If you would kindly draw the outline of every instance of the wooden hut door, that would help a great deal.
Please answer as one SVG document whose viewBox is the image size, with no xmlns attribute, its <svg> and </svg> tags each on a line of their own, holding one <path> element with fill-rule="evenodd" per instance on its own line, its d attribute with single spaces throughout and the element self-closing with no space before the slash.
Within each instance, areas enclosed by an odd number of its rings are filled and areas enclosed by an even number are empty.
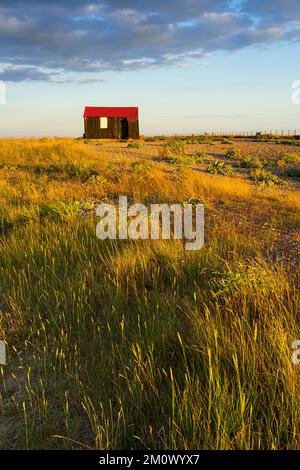
<svg viewBox="0 0 300 470">
<path fill-rule="evenodd" d="M 123 118 L 122 120 L 121 118 L 121 139 L 128 139 L 129 135 L 128 119 L 127 118 Z"/>
</svg>

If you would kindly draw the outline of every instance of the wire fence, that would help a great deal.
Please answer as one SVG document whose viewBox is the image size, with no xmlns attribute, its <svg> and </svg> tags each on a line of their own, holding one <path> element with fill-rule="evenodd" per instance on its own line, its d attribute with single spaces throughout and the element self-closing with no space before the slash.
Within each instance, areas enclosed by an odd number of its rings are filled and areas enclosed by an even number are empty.
<svg viewBox="0 0 300 470">
<path fill-rule="evenodd" d="M 300 138 L 300 129 L 277 129 L 273 130 L 263 129 L 265 130 L 258 129 L 260 130 L 250 131 L 227 131 L 211 132 L 208 134 L 215 136 L 234 136 L 249 137 L 253 137 L 259 135 L 267 135 L 278 136 L 278 137 L 282 136 L 287 137 L 285 136 L 292 137 L 299 136 Z"/>
</svg>

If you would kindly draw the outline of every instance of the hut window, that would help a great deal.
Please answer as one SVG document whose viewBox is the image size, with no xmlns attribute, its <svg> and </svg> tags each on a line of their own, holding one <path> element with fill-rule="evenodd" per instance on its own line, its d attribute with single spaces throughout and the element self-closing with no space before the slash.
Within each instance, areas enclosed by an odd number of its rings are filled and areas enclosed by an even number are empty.
<svg viewBox="0 0 300 470">
<path fill-rule="evenodd" d="M 108 121 L 107 117 L 101 117 L 100 120 L 100 128 L 103 129 L 107 129 L 108 127 Z"/>
</svg>

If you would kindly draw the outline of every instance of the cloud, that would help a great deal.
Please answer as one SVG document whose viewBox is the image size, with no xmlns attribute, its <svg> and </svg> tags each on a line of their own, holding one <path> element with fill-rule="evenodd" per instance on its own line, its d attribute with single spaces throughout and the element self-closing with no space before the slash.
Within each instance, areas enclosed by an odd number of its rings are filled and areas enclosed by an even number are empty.
<svg viewBox="0 0 300 470">
<path fill-rule="evenodd" d="M 300 7 L 299 0 L 245 0 L 242 6 L 243 9 L 246 13 L 255 15 L 261 17 L 271 16 L 276 19 L 280 21 L 284 20 L 289 21 L 296 20 L 300 20 Z"/>
<path fill-rule="evenodd" d="M 0 71 L 0 80 L 5 81 L 17 82 L 26 81 L 52 81 L 49 75 L 35 67 L 29 66 L 17 66 L 11 65 Z"/>
<path fill-rule="evenodd" d="M 80 85 L 91 84 L 97 84 L 106 82 L 106 80 L 104 78 L 100 77 L 87 77 L 85 78 L 80 78 L 82 79 L 77 78 L 69 79 L 52 79 L 51 81 L 57 84 L 63 83 L 67 83 Z"/>
<path fill-rule="evenodd" d="M 244 0 L 238 9 L 236 3 L 229 0 L 107 0 L 98 1 L 70 0 L 29 0 L 25 3 L 20 0 L 11 0 L 6 2 L 0 0 L 0 52 L 3 63 L 10 64 L 2 73 L 1 78 L 17 81 L 24 80 L 43 80 L 55 82 L 59 80 L 58 73 L 64 81 L 64 74 L 73 73 L 85 76 L 76 80 L 86 83 L 86 74 L 95 75 L 107 70 L 133 70 L 173 65 L 184 66 L 200 61 L 208 55 L 224 51 L 230 51 L 253 46 L 300 39 L 299 24 L 294 22 L 300 18 L 300 9 L 299 0 Z"/>
<path fill-rule="evenodd" d="M 0 68 L 0 81 L 13 82 L 18 82 L 29 81 L 33 82 L 38 81 L 48 82 L 58 84 L 64 83 L 75 84 L 84 85 L 82 84 L 102 83 L 106 81 L 103 77 L 94 76 L 90 76 L 81 78 L 75 77 L 68 78 L 62 77 L 57 78 L 60 74 L 57 72 L 52 72 L 40 70 L 38 67 L 33 66 L 29 66 L 7 65 Z"/>
</svg>

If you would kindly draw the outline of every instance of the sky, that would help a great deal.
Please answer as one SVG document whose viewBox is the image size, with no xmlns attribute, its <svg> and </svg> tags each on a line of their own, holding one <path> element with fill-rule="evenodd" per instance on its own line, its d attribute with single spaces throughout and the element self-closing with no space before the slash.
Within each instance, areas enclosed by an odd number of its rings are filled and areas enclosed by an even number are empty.
<svg viewBox="0 0 300 470">
<path fill-rule="evenodd" d="M 168 135 L 210 132 L 291 131 L 300 133 L 300 106 L 292 103 L 292 83 L 300 78 L 299 54 L 300 50 L 300 0 L 71 0 L 0 0 L 0 95 L 4 83 L 6 90 L 6 104 L 0 104 L 0 136 L 80 136 L 83 132 L 83 106 L 139 106 L 141 133 L 147 135 Z"/>
</svg>

